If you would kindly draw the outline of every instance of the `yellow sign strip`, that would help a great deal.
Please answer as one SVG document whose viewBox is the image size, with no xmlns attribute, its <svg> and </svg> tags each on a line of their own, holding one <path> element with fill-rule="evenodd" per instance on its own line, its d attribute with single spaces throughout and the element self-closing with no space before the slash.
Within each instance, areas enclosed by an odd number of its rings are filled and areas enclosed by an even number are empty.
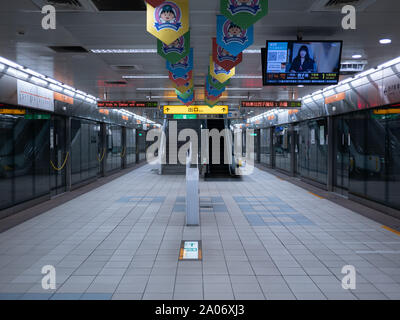
<svg viewBox="0 0 400 320">
<path fill-rule="evenodd" d="M 20 115 L 24 115 L 26 114 L 26 110 L 16 109 L 0 109 L 0 114 L 5 114 Z"/>
<path fill-rule="evenodd" d="M 396 108 L 398 109 L 381 109 L 373 110 L 373 113 L 376 115 L 393 114 L 400 114 L 400 108 Z"/>
<path fill-rule="evenodd" d="M 391 232 L 395 233 L 395 234 L 400 236 L 400 232 L 391 228 L 386 226 L 383 226 L 381 227 Z"/>
<path fill-rule="evenodd" d="M 228 106 L 215 105 L 217 106 L 211 107 L 206 105 L 190 106 L 174 106 L 171 105 L 167 106 L 163 106 L 164 114 L 228 114 L 229 110 Z"/>
</svg>

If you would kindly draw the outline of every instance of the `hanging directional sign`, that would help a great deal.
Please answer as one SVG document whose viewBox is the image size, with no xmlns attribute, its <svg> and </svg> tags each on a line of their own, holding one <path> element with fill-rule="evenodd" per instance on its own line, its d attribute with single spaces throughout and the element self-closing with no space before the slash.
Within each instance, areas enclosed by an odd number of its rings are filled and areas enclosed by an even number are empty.
<svg viewBox="0 0 400 320">
<path fill-rule="evenodd" d="M 226 89 L 224 86 L 222 89 L 218 89 L 213 86 L 213 85 L 209 83 L 208 78 L 207 76 L 206 81 L 206 91 L 209 95 L 214 96 L 220 96 Z"/>
<path fill-rule="evenodd" d="M 193 79 L 192 79 L 183 84 L 184 85 L 179 86 L 174 82 L 172 82 L 172 86 L 177 90 L 182 93 L 183 93 L 192 88 L 193 88 Z"/>
<path fill-rule="evenodd" d="M 237 56 L 232 55 L 226 50 L 222 47 L 217 44 L 216 38 L 213 38 L 213 58 L 214 62 L 223 68 L 227 71 L 231 70 L 231 69 L 237 65 L 242 62 L 243 57 L 243 53 L 241 53 Z"/>
<path fill-rule="evenodd" d="M 169 70 L 169 79 L 177 85 L 179 86 L 183 86 L 188 81 L 192 79 L 193 72 L 191 71 L 181 77 L 179 77 L 175 75 L 171 72 Z"/>
<path fill-rule="evenodd" d="M 252 26 L 247 29 L 242 28 L 222 15 L 217 15 L 217 44 L 229 52 L 232 56 L 237 56 L 244 50 L 248 47 L 252 45 L 254 41 L 254 27 Z"/>
<path fill-rule="evenodd" d="M 264 17 L 268 12 L 268 0 L 220 0 L 221 13 L 229 20 L 233 22 L 243 28 L 246 29 L 253 25 L 257 21 Z"/>
<path fill-rule="evenodd" d="M 167 0 L 146 0 L 147 3 L 154 7 L 158 7 L 160 5 Z"/>
<path fill-rule="evenodd" d="M 157 40 L 158 44 L 158 54 L 164 58 L 171 63 L 176 63 L 183 58 L 187 56 L 190 52 L 190 31 L 185 34 L 185 35 L 180 37 L 173 42 L 169 45 L 166 44 L 159 40 Z"/>
<path fill-rule="evenodd" d="M 167 70 L 168 70 L 174 74 L 175 76 L 182 77 L 193 69 L 193 50 L 191 47 L 190 52 L 190 54 L 177 62 L 177 63 L 172 64 L 168 60 L 166 64 Z"/>
<path fill-rule="evenodd" d="M 154 7 L 147 2 L 147 31 L 167 45 L 169 45 L 177 39 L 185 34 L 189 31 L 189 0 L 171 0 L 162 2 L 158 7 Z"/>
<path fill-rule="evenodd" d="M 227 81 L 235 75 L 235 68 L 233 68 L 229 71 L 227 71 L 218 65 L 214 63 L 213 59 L 214 58 L 210 57 L 210 67 L 209 71 L 210 75 L 220 82 L 221 83 L 223 83 Z"/>
<path fill-rule="evenodd" d="M 230 81 L 228 79 L 226 82 L 222 83 L 218 81 L 218 80 L 214 78 L 209 74 L 208 75 L 208 81 L 210 85 L 211 85 L 218 90 L 220 90 L 224 88 L 228 85 Z"/>
<path fill-rule="evenodd" d="M 169 106 L 164 106 L 163 110 L 164 114 L 228 114 L 229 110 L 229 107 L 220 105 L 213 108 L 211 108 L 207 105 L 191 105 L 187 107 L 186 106 L 168 105 Z"/>
</svg>

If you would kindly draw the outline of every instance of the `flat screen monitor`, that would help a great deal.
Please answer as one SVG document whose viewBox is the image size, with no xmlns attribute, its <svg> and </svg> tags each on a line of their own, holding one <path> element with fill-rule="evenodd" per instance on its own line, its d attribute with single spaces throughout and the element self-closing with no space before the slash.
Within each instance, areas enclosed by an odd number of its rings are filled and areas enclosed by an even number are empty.
<svg viewBox="0 0 400 320">
<path fill-rule="evenodd" d="M 340 67 L 342 48 L 342 41 L 267 41 L 267 46 L 262 51 L 263 83 L 265 86 L 270 85 L 330 85 L 337 84 L 339 80 Z"/>
</svg>

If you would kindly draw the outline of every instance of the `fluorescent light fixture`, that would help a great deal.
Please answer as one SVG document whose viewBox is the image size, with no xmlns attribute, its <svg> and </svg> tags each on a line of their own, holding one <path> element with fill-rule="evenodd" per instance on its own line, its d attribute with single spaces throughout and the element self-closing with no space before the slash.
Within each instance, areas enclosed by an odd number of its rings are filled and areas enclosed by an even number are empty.
<svg viewBox="0 0 400 320">
<path fill-rule="evenodd" d="M 7 70 L 7 74 L 8 74 L 14 77 L 24 80 L 28 78 L 28 74 L 24 72 L 23 72 L 11 67 L 10 66 Z"/>
<path fill-rule="evenodd" d="M 62 86 L 64 85 L 60 82 L 51 78 L 47 77 L 45 79 L 49 82 L 58 86 Z"/>
<path fill-rule="evenodd" d="M 80 94 L 77 94 L 75 97 L 82 100 L 85 100 L 85 96 Z"/>
<path fill-rule="evenodd" d="M 333 90 L 328 90 L 324 92 L 323 95 L 325 97 L 327 97 L 335 95 L 335 91 Z"/>
<path fill-rule="evenodd" d="M 64 93 L 68 95 L 73 96 L 75 95 L 75 92 L 72 91 L 67 89 L 64 89 Z"/>
<path fill-rule="evenodd" d="M 135 90 L 140 91 L 172 91 L 176 89 L 174 88 L 138 88 Z"/>
<path fill-rule="evenodd" d="M 166 75 L 125 75 L 127 76 L 122 76 L 123 79 L 167 79 L 170 77 Z"/>
<path fill-rule="evenodd" d="M 303 85 L 298 85 L 299 88 L 303 88 L 305 86 Z"/>
<path fill-rule="evenodd" d="M 262 88 L 226 88 L 227 91 L 258 91 L 264 89 Z"/>
<path fill-rule="evenodd" d="M 144 53 L 148 54 L 149 53 L 157 53 L 157 49 L 92 49 L 90 50 L 92 53 L 101 54 L 127 54 Z"/>
<path fill-rule="evenodd" d="M 0 64 L 0 71 L 2 71 L 5 67 L 5 65 L 4 64 Z"/>
<path fill-rule="evenodd" d="M 378 68 L 382 68 L 389 67 L 396 64 L 400 63 L 400 57 L 398 57 L 394 59 L 387 62 L 383 64 L 378 66 Z"/>
<path fill-rule="evenodd" d="M 385 39 L 381 39 L 378 41 L 382 44 L 391 44 L 392 40 L 387 38 L 383 38 Z"/>
<path fill-rule="evenodd" d="M 377 71 L 376 69 L 370 69 L 368 70 L 356 75 L 356 78 L 361 78 L 369 75 Z"/>
<path fill-rule="evenodd" d="M 42 79 L 35 77 L 31 77 L 31 81 L 38 85 L 43 86 L 47 86 L 48 82 Z"/>
<path fill-rule="evenodd" d="M 246 49 L 248 50 L 244 50 L 243 53 L 248 54 L 259 54 L 261 53 L 261 49 Z"/>
<path fill-rule="evenodd" d="M 62 86 L 67 90 L 75 92 L 78 91 L 76 89 L 68 85 L 64 84 Z"/>
<path fill-rule="evenodd" d="M 221 100 L 230 99 L 246 99 L 249 97 L 247 96 L 227 96 L 225 97 L 221 97 Z"/>
<path fill-rule="evenodd" d="M 231 78 L 244 79 L 262 79 L 262 76 L 252 75 L 236 75 Z"/>
<path fill-rule="evenodd" d="M 358 54 L 355 54 L 353 55 L 352 56 L 353 59 L 358 59 L 362 58 L 362 55 Z"/>
<path fill-rule="evenodd" d="M 54 91 L 62 91 L 62 87 L 59 86 L 51 83 L 50 82 L 49 87 L 50 89 Z"/>
<path fill-rule="evenodd" d="M 24 68 L 20 71 L 23 71 L 38 78 L 44 78 L 45 76 L 28 68 Z"/>
<path fill-rule="evenodd" d="M 3 63 L 3 64 L 17 69 L 22 68 L 22 66 L 7 59 L 2 57 L 0 57 L 0 62 Z"/>
<path fill-rule="evenodd" d="M 309 104 L 313 102 L 313 99 L 311 98 L 307 98 L 302 101 L 306 104 Z"/>
<path fill-rule="evenodd" d="M 313 96 L 313 99 L 316 100 L 322 100 L 323 99 L 323 95 L 321 94 L 315 94 L 317 95 Z"/>
</svg>

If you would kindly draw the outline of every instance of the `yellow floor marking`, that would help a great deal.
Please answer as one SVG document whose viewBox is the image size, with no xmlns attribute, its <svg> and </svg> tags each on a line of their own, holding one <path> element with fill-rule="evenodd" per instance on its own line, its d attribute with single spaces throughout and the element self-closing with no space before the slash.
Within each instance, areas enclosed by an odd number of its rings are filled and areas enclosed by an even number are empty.
<svg viewBox="0 0 400 320">
<path fill-rule="evenodd" d="M 325 198 L 314 193 L 310 192 L 309 193 L 321 199 L 325 199 Z"/>
<path fill-rule="evenodd" d="M 381 227 L 391 232 L 395 233 L 395 234 L 400 236 L 400 232 L 391 228 L 386 226 L 383 226 Z"/>
</svg>

